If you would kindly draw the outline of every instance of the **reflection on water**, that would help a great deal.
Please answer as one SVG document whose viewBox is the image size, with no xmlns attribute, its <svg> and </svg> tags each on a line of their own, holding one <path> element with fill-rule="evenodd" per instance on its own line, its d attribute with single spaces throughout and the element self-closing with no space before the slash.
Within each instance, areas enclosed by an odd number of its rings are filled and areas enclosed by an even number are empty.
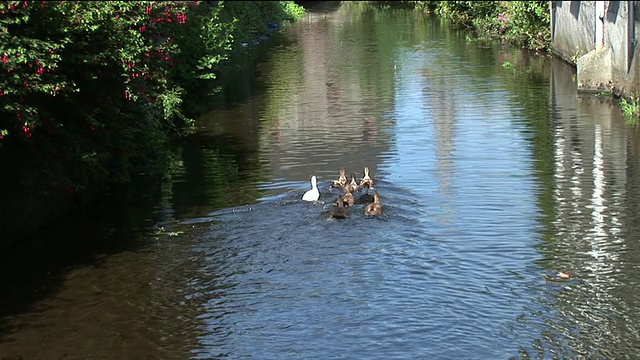
<svg viewBox="0 0 640 360">
<path fill-rule="evenodd" d="M 47 229 L 47 238 L 64 237 L 74 253 L 55 252 L 57 261 L 2 267 L 22 275 L 2 277 L 5 298 L 1 298 L 0 355 L 27 358 L 242 358 L 386 358 L 487 359 L 510 358 L 632 358 L 640 345 L 638 333 L 638 220 L 640 181 L 636 175 L 640 151 L 637 130 L 625 125 L 617 105 L 605 98 L 577 95 L 572 69 L 561 63 L 502 46 L 467 41 L 466 33 L 422 15 L 373 7 L 358 1 L 314 13 L 271 40 L 250 87 L 256 92 L 202 116 L 196 133 L 179 146 L 158 200 L 134 214 L 141 225 L 127 227 L 96 214 L 95 230 L 86 233 L 68 224 Z M 345 220 L 330 219 L 329 212 L 339 192 L 328 188 L 342 166 L 361 179 L 364 165 L 370 167 L 386 211 L 381 217 L 365 217 L 360 203 Z M 311 175 L 318 176 L 322 196 L 316 204 L 299 201 Z M 30 255 L 16 252 L 4 254 L 1 261 L 18 263 Z M 559 270 L 574 275 L 570 280 L 556 278 Z M 109 249 L 91 247 L 92 243 L 112 243 Z M 40 259 L 52 259 L 45 245 Z"/>
</svg>

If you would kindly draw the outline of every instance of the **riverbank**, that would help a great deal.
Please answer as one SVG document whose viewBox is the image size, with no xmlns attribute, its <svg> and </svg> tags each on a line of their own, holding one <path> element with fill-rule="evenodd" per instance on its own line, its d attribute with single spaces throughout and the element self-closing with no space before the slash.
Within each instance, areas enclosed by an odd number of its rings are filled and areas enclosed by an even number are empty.
<svg viewBox="0 0 640 360">
<path fill-rule="evenodd" d="M 496 39 L 517 46 L 521 46 L 542 53 L 550 53 L 551 38 L 549 6 L 548 1 L 457 1 L 453 2 L 447 1 L 401 1 L 399 2 L 383 2 L 390 5 L 411 7 L 417 10 L 438 15 L 460 26 L 465 27 L 475 33 L 477 39 Z"/>
<path fill-rule="evenodd" d="M 634 11 L 632 2 L 620 4 L 607 1 L 595 2 L 580 2 L 558 1 L 551 4 L 547 1 L 488 1 L 484 2 L 464 1 L 402 1 L 398 2 L 383 2 L 391 6 L 404 6 L 440 16 L 473 32 L 476 40 L 494 39 L 516 46 L 520 46 L 543 54 L 557 57 L 577 68 L 578 90 L 614 96 L 626 118 L 627 123 L 634 124 L 640 123 L 640 95 L 637 88 L 638 66 L 635 55 L 640 51 L 634 46 L 638 30 L 634 24 L 638 21 Z M 601 21 L 593 21 L 597 17 Z"/>
<path fill-rule="evenodd" d="M 225 72 L 252 50 L 252 44 L 269 39 L 269 34 L 304 15 L 304 9 L 292 1 L 264 2 L 134 2 L 73 2 L 37 3 L 12 1 L 0 4 L 0 12 L 10 15 L 0 20 L 4 32 L 0 33 L 0 43 L 3 47 L 0 82 L 0 160 L 4 174 L 0 181 L 0 248 L 10 245 L 68 211 L 86 206 L 98 195 L 106 196 L 115 188 L 126 188 L 135 178 L 150 182 L 162 176 L 166 168 L 169 142 L 191 131 L 199 110 L 194 108 L 192 99 L 221 90 Z"/>
</svg>

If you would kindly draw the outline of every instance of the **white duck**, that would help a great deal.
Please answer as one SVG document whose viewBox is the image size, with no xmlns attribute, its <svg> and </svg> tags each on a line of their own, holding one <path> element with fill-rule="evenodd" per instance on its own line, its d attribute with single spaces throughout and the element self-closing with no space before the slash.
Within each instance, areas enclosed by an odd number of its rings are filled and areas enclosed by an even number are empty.
<svg viewBox="0 0 640 360">
<path fill-rule="evenodd" d="M 312 176 L 310 180 L 312 188 L 303 194 L 305 195 L 302 196 L 302 200 L 306 201 L 310 201 L 310 202 L 318 200 L 320 195 L 317 185 L 317 180 L 316 175 Z"/>
</svg>

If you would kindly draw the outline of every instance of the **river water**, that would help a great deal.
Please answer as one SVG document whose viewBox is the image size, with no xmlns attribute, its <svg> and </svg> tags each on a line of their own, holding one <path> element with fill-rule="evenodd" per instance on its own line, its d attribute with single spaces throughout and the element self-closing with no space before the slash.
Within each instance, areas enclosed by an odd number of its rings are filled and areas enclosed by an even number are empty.
<svg viewBox="0 0 640 360">
<path fill-rule="evenodd" d="M 347 2 L 328 2 L 262 45 L 258 64 L 240 76 L 222 106 L 214 106 L 198 119 L 198 131 L 177 146 L 171 168 L 160 188 L 148 186 L 128 197 L 118 197 L 90 212 L 66 216 L 0 256 L 0 359 L 238 359 L 522 359 L 537 358 L 634 359 L 640 346 L 640 244 L 640 173 L 640 133 L 625 122 L 618 106 L 610 98 L 576 93 L 575 70 L 559 61 L 495 43 L 472 41 L 467 33 L 440 20 L 414 13 Z M 328 215 L 340 191 L 328 187 L 341 168 L 360 179 L 368 166 L 385 211 L 378 217 L 366 217 L 362 203 L 350 209 L 349 218 L 337 221 Z M 319 202 L 301 202 L 312 175 L 317 176 L 321 193 Z M 570 280 L 557 277 L 560 272 L 571 274 Z"/>
</svg>

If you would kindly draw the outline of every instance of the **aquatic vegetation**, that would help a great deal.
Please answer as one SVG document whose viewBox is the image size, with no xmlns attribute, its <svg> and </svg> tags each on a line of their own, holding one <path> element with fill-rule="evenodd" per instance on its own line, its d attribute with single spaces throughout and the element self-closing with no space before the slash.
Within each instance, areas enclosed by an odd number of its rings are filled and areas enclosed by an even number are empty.
<svg viewBox="0 0 640 360">
<path fill-rule="evenodd" d="M 633 97 L 629 99 L 622 98 L 619 102 L 620 107 L 622 111 L 625 116 L 627 124 L 636 125 L 640 122 L 640 98 L 636 97 Z"/>
</svg>

